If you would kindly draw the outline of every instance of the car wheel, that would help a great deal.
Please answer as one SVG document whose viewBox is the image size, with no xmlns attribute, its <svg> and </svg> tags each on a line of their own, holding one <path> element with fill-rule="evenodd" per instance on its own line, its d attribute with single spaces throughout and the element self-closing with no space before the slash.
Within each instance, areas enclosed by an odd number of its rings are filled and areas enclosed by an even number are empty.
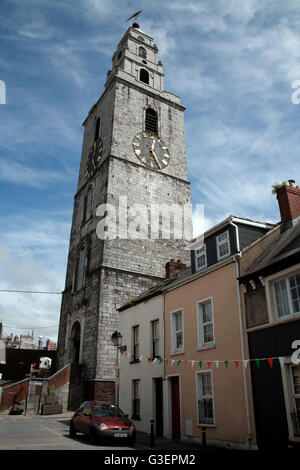
<svg viewBox="0 0 300 470">
<path fill-rule="evenodd" d="M 76 437 L 76 431 L 72 422 L 71 421 L 69 429 L 69 433 L 70 437 Z"/>
</svg>

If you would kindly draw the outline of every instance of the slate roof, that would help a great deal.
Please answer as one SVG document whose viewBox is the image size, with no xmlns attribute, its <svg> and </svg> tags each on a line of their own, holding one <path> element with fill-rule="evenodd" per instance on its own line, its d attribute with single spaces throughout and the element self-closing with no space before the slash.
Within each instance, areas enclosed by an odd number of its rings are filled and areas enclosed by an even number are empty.
<svg viewBox="0 0 300 470">
<path fill-rule="evenodd" d="M 277 239 L 270 245 L 244 273 L 240 280 L 244 280 L 256 274 L 262 273 L 263 271 L 275 269 L 284 262 L 292 264 L 295 264 L 300 261 L 300 223 L 297 223 L 296 225 L 281 233 Z"/>
</svg>

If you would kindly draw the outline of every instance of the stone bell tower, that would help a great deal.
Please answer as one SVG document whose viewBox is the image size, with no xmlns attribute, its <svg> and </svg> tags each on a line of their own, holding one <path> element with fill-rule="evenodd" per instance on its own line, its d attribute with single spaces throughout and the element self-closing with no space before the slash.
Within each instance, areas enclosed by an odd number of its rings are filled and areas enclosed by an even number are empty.
<svg viewBox="0 0 300 470">
<path fill-rule="evenodd" d="M 65 288 L 62 301 L 58 345 L 58 358 L 59 368 L 69 363 L 84 364 L 84 399 L 113 399 L 114 391 L 116 350 L 111 341 L 112 333 L 118 329 L 118 315 L 117 308 L 134 296 L 139 295 L 165 276 L 165 263 L 174 258 L 189 264 L 189 252 L 184 248 L 185 242 L 192 237 L 190 198 L 190 185 L 187 179 L 187 170 L 184 125 L 184 110 L 179 97 L 164 90 L 164 77 L 162 64 L 158 59 L 158 50 L 151 37 L 145 34 L 135 22 L 124 34 L 112 59 L 112 70 L 108 72 L 103 94 L 90 110 L 84 124 L 84 135 L 77 191 L 75 197 Z M 169 225 L 164 226 L 164 216 L 156 211 L 163 208 L 171 208 Z"/>
</svg>

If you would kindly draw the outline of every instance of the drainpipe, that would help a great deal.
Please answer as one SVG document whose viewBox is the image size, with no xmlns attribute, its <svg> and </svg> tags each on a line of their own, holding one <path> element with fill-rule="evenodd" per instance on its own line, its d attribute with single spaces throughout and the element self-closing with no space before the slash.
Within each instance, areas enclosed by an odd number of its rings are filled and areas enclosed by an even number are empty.
<svg viewBox="0 0 300 470">
<path fill-rule="evenodd" d="M 235 228 L 236 238 L 237 254 L 235 258 L 236 276 L 236 280 L 238 303 L 238 307 L 240 327 L 241 351 L 242 360 L 245 361 L 245 345 L 243 331 L 243 320 L 241 300 L 240 288 L 238 279 L 240 275 L 240 271 L 239 260 L 242 256 L 240 252 L 240 247 L 238 230 L 238 226 L 230 219 L 230 224 Z M 244 393 L 245 397 L 246 413 L 248 432 L 247 440 L 249 449 L 251 448 L 252 430 L 250 412 L 249 398 L 248 387 L 248 383 L 246 369 L 243 361 L 243 371 Z"/>
</svg>

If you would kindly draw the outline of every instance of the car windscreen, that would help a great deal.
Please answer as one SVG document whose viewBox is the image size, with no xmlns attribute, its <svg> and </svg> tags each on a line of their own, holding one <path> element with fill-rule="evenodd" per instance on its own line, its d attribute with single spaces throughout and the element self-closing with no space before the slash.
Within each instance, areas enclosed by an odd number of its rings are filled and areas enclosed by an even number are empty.
<svg viewBox="0 0 300 470">
<path fill-rule="evenodd" d="M 104 417 L 108 416 L 115 417 L 125 417 L 124 413 L 116 406 L 114 405 L 95 405 L 94 408 L 94 412 L 95 416 L 100 417 Z"/>
</svg>

